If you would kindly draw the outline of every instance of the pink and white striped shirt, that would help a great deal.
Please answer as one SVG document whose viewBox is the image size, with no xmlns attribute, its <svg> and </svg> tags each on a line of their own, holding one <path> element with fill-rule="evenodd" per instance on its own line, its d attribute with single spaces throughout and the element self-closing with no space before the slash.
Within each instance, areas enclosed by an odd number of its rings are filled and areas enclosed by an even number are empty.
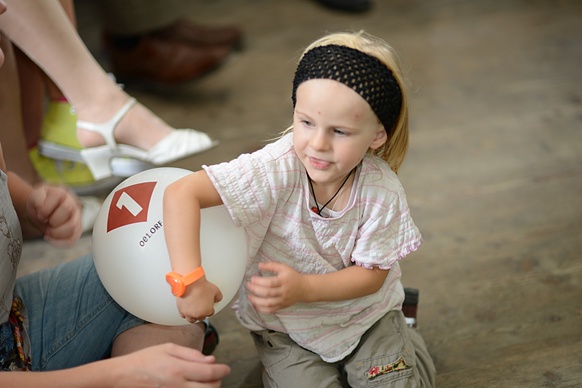
<svg viewBox="0 0 582 388">
<path fill-rule="evenodd" d="M 342 211 L 327 219 L 313 213 L 307 173 L 293 150 L 292 133 L 252 154 L 245 154 L 230 162 L 204 167 L 236 225 L 244 226 L 249 244 L 249 260 L 238 300 L 234 307 L 243 326 L 253 331 L 268 329 L 286 333 L 299 345 L 318 354 L 327 362 L 339 361 L 351 353 L 358 344 L 361 337 L 375 322 L 391 310 L 400 309 L 404 298 L 399 260 L 418 248 L 422 241 L 421 235 L 412 221 L 403 188 L 396 175 L 384 161 L 374 155 L 367 155 L 358 167 L 348 206 Z M 391 270 L 379 292 L 362 298 L 335 302 L 299 303 L 271 314 L 258 313 L 248 300 L 244 284 L 259 273 L 258 263 L 270 261 L 284 263 L 301 273 L 322 274 L 340 270 L 354 264 L 368 268 L 377 267 Z"/>
</svg>

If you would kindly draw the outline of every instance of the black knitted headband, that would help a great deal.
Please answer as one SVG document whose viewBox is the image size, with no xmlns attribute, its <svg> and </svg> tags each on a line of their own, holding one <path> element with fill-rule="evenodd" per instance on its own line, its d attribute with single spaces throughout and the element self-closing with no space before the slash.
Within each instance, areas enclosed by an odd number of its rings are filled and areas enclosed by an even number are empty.
<svg viewBox="0 0 582 388">
<path fill-rule="evenodd" d="M 331 79 L 342 83 L 354 90 L 366 100 L 383 125 L 387 133 L 391 131 L 398 118 L 402 104 L 402 95 L 400 87 L 391 70 L 377 58 L 355 49 L 339 45 L 327 45 L 316 47 L 305 53 L 299 64 L 294 77 L 292 94 L 293 108 L 296 104 L 296 92 L 298 87 L 302 82 L 313 79 Z"/>
</svg>

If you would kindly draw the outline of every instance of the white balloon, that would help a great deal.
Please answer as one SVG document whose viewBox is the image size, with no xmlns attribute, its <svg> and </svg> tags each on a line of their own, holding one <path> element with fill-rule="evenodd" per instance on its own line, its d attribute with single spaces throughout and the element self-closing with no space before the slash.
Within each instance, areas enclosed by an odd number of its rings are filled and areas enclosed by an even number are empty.
<svg viewBox="0 0 582 388">
<path fill-rule="evenodd" d="M 172 271 L 164 235 L 163 214 L 163 193 L 169 184 L 193 172 L 177 168 L 154 168 L 137 174 L 120 183 L 108 196 L 101 207 L 93 229 L 93 257 L 98 274 L 106 289 L 116 302 L 129 312 L 149 322 L 165 325 L 183 325 L 189 323 L 180 316 L 176 306 L 176 299 L 165 279 L 166 273 Z M 223 205 L 201 210 L 201 246 L 202 264 L 208 280 L 218 286 L 223 295 L 223 300 L 215 305 L 215 314 L 229 304 L 236 294 L 243 278 L 247 259 L 247 244 L 243 229 L 234 225 Z"/>
</svg>

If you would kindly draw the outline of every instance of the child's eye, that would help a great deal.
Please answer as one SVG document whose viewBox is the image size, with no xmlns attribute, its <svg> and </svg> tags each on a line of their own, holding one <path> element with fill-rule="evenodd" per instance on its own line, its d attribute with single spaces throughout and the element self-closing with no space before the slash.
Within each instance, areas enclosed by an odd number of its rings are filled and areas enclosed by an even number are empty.
<svg viewBox="0 0 582 388">
<path fill-rule="evenodd" d="M 335 134 L 342 136 L 347 136 L 348 134 L 348 132 L 344 130 L 337 128 L 336 128 L 333 130 Z"/>
<path fill-rule="evenodd" d="M 312 122 L 311 122 L 308 120 L 301 120 L 301 122 L 304 126 L 309 127 L 311 127 L 313 125 Z"/>
</svg>

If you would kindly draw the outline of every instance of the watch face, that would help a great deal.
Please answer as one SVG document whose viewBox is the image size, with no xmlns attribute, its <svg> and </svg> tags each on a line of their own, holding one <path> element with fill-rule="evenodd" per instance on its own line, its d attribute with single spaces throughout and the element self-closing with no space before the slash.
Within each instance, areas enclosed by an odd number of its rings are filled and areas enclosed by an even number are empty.
<svg viewBox="0 0 582 388">
<path fill-rule="evenodd" d="M 185 288 L 181 279 L 177 278 L 173 275 L 171 274 L 167 274 L 166 276 L 166 280 L 171 287 L 171 291 L 173 295 L 178 296 L 182 296 L 185 290 Z"/>
</svg>

